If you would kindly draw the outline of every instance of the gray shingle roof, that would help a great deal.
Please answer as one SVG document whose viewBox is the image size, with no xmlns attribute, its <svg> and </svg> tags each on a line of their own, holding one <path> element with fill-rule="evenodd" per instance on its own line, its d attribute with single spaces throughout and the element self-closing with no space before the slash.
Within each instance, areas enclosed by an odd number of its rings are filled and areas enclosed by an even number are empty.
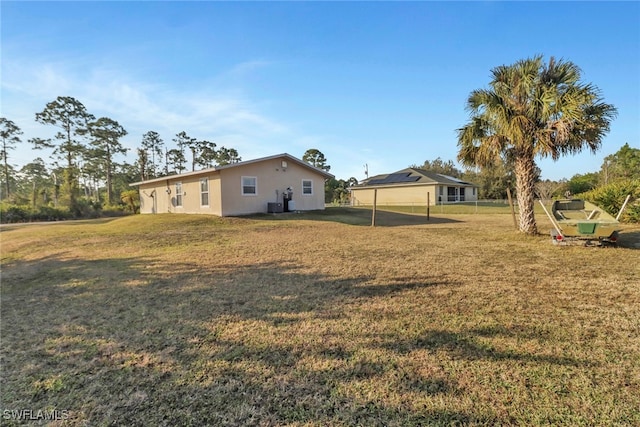
<svg viewBox="0 0 640 427">
<path fill-rule="evenodd" d="M 463 186 L 472 186 L 477 187 L 477 185 L 449 176 L 422 169 L 414 168 L 407 168 L 393 173 L 376 175 L 365 180 L 356 187 L 398 186 L 414 185 L 435 184 Z"/>
</svg>

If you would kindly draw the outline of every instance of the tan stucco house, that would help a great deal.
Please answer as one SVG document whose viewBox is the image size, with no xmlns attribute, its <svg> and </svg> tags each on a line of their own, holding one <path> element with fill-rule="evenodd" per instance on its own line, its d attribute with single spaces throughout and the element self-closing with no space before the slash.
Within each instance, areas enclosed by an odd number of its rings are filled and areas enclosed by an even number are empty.
<svg viewBox="0 0 640 427">
<path fill-rule="evenodd" d="M 144 214 L 163 213 L 191 213 L 229 216 L 271 212 L 316 210 L 324 209 L 324 186 L 325 180 L 334 176 L 291 155 L 286 153 L 192 172 L 152 179 L 131 184 L 138 187 L 140 195 L 140 212 Z"/>
<path fill-rule="evenodd" d="M 431 206 L 436 204 L 477 200 L 478 186 L 452 177 L 425 170 L 414 168 L 407 168 L 394 173 L 378 175 L 366 179 L 356 186 L 350 187 L 352 206 L 373 205 L 374 189 L 376 193 L 376 203 L 382 205 L 426 205 L 428 199 Z"/>
</svg>

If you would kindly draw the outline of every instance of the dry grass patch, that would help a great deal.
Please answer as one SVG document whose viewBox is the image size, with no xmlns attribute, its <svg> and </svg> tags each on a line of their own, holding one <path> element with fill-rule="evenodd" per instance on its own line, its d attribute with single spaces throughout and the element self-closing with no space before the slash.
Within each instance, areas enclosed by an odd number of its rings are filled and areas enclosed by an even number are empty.
<svg viewBox="0 0 640 427">
<path fill-rule="evenodd" d="M 380 212 L 378 228 L 367 227 L 370 218 L 365 210 L 332 209 L 322 213 L 230 219 L 175 215 L 137 216 L 94 223 L 2 228 L 2 409 L 68 409 L 70 425 L 433 425 L 640 425 L 640 271 L 637 249 L 554 247 L 547 236 L 531 238 L 513 232 L 510 215 L 455 215 L 435 217 L 429 222 L 422 216 Z M 640 235 L 640 228 L 626 228 L 630 237 Z"/>
</svg>

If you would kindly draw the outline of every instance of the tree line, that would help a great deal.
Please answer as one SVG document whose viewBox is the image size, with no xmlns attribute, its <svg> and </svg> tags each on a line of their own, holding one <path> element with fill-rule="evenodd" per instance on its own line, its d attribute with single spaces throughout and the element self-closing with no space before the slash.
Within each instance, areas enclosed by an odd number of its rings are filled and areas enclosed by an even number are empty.
<svg viewBox="0 0 640 427">
<path fill-rule="evenodd" d="M 158 132 L 151 130 L 142 135 L 139 146 L 135 150 L 136 159 L 133 163 L 118 160 L 129 152 L 120 141 L 129 133 L 120 123 L 109 117 L 95 118 L 80 101 L 72 97 L 59 96 L 34 115 L 37 122 L 57 129 L 51 138 L 31 138 L 23 141 L 23 132 L 18 125 L 8 118 L 0 117 L 0 154 L 2 158 L 2 167 L 0 171 L 0 198 L 4 215 L 16 216 L 2 220 L 51 219 L 76 218 L 126 210 L 136 212 L 139 194 L 129 183 L 239 162 L 243 159 L 235 148 L 219 147 L 215 142 L 194 138 L 182 130 L 171 140 L 173 146 L 169 147 Z M 10 162 L 11 152 L 20 144 L 29 144 L 34 150 L 51 149 L 53 155 L 48 163 L 39 156 L 17 170 Z M 346 180 L 333 178 L 326 181 L 325 188 L 325 202 L 349 202 L 349 187 L 357 184 L 358 180 L 352 177 Z M 313 147 L 304 153 L 302 160 L 327 172 L 330 168 L 324 154 Z M 29 205 L 32 212 L 24 212 L 23 206 Z"/>
<path fill-rule="evenodd" d="M 117 160 L 129 152 L 120 141 L 129 133 L 120 123 L 109 117 L 95 118 L 80 101 L 72 97 L 60 96 L 47 104 L 42 111 L 35 114 L 35 122 L 57 129 L 50 138 L 30 138 L 24 142 L 22 129 L 9 118 L 0 117 L 0 155 L 3 159 L 0 174 L 0 200 L 15 205 L 30 205 L 32 209 L 39 209 L 69 217 L 82 217 L 101 209 L 121 210 L 125 208 L 134 210 L 137 191 L 130 188 L 130 183 L 192 170 L 238 162 L 242 160 L 236 148 L 218 147 L 214 142 L 191 137 L 184 131 L 178 132 L 172 140 L 174 147 L 168 147 L 157 132 L 149 131 L 143 135 L 133 163 Z M 19 169 L 10 164 L 11 153 L 18 145 L 27 143 L 36 150 L 51 149 L 53 154 L 48 164 L 39 156 Z"/>
<path fill-rule="evenodd" d="M 541 169 L 535 167 L 535 197 L 545 200 L 572 195 L 579 195 L 604 186 L 625 181 L 640 179 L 640 149 L 633 148 L 626 142 L 618 151 L 605 157 L 599 170 L 582 174 L 576 174 L 569 179 L 565 178 L 559 180 L 541 179 Z M 409 167 L 427 170 L 460 179 L 478 185 L 478 198 L 493 200 L 507 198 L 507 188 L 515 195 L 515 169 L 513 164 L 508 162 L 500 162 L 489 167 L 458 168 L 452 160 L 444 160 L 437 158 L 433 160 L 426 160 L 421 164 L 414 164 Z"/>
<path fill-rule="evenodd" d="M 347 204 L 350 200 L 350 192 L 349 188 L 360 183 L 354 176 L 347 179 L 342 179 L 330 178 L 325 181 L 325 203 Z M 324 154 L 316 148 L 306 150 L 301 159 L 313 166 L 328 172 L 331 168 Z"/>
<path fill-rule="evenodd" d="M 129 183 L 239 162 L 243 159 L 235 148 L 219 147 L 214 141 L 195 139 L 182 130 L 172 139 L 173 147 L 167 145 L 158 132 L 149 131 L 142 135 L 139 147 L 135 148 L 136 159 L 133 163 L 117 160 L 129 152 L 120 141 L 129 133 L 120 123 L 109 117 L 95 118 L 77 98 L 60 96 L 46 105 L 42 111 L 35 114 L 35 122 L 57 128 L 53 137 L 22 139 L 23 132 L 18 125 L 8 118 L 0 117 L 0 155 L 3 159 L 0 174 L 0 196 L 3 221 L 14 221 L 76 218 L 123 211 L 136 212 L 139 195 L 137 190 L 130 188 Z M 325 201 L 346 203 L 349 199 L 349 187 L 357 184 L 358 180 L 352 177 L 347 180 L 331 178 L 325 183 Z M 51 149 L 53 155 L 48 163 L 40 156 L 18 169 L 11 164 L 11 152 L 22 144 L 29 144 L 34 150 Z M 318 168 L 329 172 L 330 168 L 323 153 L 314 148 L 305 151 L 302 160 Z M 25 212 L 23 206 L 30 206 L 30 212 Z"/>
<path fill-rule="evenodd" d="M 534 214 L 534 197 L 548 198 L 563 192 L 584 194 L 623 180 L 630 184 L 619 185 L 613 194 L 631 191 L 635 197 L 640 197 L 638 150 L 626 144 L 617 152 L 606 157 L 600 171 L 576 176 L 565 182 L 542 181 L 535 160 L 541 156 L 555 159 L 584 150 L 597 151 L 617 114 L 615 106 L 604 102 L 597 86 L 581 82 L 581 71 L 573 62 L 552 58 L 545 63 L 541 55 L 491 69 L 492 77 L 488 88 L 471 91 L 465 106 L 469 112 L 469 121 L 458 129 L 458 159 L 466 169 L 463 173 L 457 170 L 450 161 L 427 161 L 421 167 L 464 179 L 480 185 L 480 198 L 503 198 L 507 188 L 514 191 L 517 197 L 520 231 L 530 235 L 538 232 Z M 169 150 L 156 132 L 150 131 L 143 136 L 135 164 L 117 163 L 114 157 L 127 151 L 118 141 L 128 133 L 117 121 L 104 117 L 96 120 L 76 98 L 59 97 L 34 116 L 37 122 L 58 127 L 58 132 L 50 139 L 33 138 L 28 141 L 35 148 L 52 148 L 55 162 L 49 168 L 40 157 L 17 172 L 8 164 L 8 152 L 21 142 L 22 131 L 11 120 L 0 118 L 3 161 L 1 199 L 11 199 L 14 189 L 20 195 L 30 194 L 33 206 L 39 201 L 47 205 L 52 198 L 54 206 L 62 202 L 73 216 L 81 216 L 82 201 L 100 204 L 100 184 L 104 183 L 107 205 L 113 204 L 116 190 L 132 206 L 136 191 L 127 193 L 128 183 L 187 170 L 189 153 L 192 169 L 236 162 L 241 160 L 236 150 L 216 146 L 214 142 L 198 140 L 180 131 L 173 140 L 176 147 Z M 328 180 L 325 189 L 325 201 L 343 201 L 348 199 L 349 187 L 357 183 L 354 177 L 347 180 Z M 329 171 L 323 154 L 316 149 L 309 149 L 302 160 Z M 609 200 L 609 209 L 615 208 L 619 198 L 603 191 L 602 199 Z M 640 204 L 636 203 L 632 209 L 640 214 Z M 85 193 L 80 199 L 80 182 Z"/>
</svg>

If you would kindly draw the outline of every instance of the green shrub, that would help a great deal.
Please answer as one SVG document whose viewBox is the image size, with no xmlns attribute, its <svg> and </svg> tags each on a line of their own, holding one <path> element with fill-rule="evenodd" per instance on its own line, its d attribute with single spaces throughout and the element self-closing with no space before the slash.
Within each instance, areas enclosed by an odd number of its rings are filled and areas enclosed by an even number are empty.
<svg viewBox="0 0 640 427">
<path fill-rule="evenodd" d="M 640 180 L 635 180 L 627 180 L 615 182 L 578 195 L 575 197 L 583 198 L 597 205 L 614 216 L 618 214 L 627 196 L 631 194 L 631 198 L 620 220 L 627 222 L 640 222 Z"/>
<path fill-rule="evenodd" d="M 633 203 L 627 205 L 622 217 L 624 222 L 636 223 L 640 223 L 640 198 Z"/>
<path fill-rule="evenodd" d="M 57 208 L 49 206 L 40 206 L 37 211 L 32 214 L 32 220 L 43 221 L 56 221 L 65 220 L 70 218 L 69 212 L 65 209 Z"/>
<path fill-rule="evenodd" d="M 101 216 L 100 213 L 102 207 L 100 203 L 95 201 L 84 199 L 80 199 L 76 201 L 74 213 L 74 218 L 98 218 Z"/>
<path fill-rule="evenodd" d="M 58 221 L 72 219 L 88 218 L 111 217 L 115 217 L 129 215 L 128 206 L 123 204 L 115 205 L 106 205 L 103 207 L 97 202 L 83 199 L 77 201 L 75 210 L 73 212 L 66 207 L 40 206 L 33 208 L 32 206 L 24 204 L 13 204 L 6 201 L 0 202 L 0 223 L 13 223 L 43 221 Z"/>
<path fill-rule="evenodd" d="M 28 208 L 22 207 L 24 206 L 8 205 L 3 203 L 0 207 L 0 222 L 5 223 L 12 223 L 23 222 L 28 221 L 29 217 Z"/>
<path fill-rule="evenodd" d="M 128 208 L 134 214 L 138 212 L 140 208 L 140 201 L 139 194 L 138 190 L 128 190 L 121 193 L 121 200 Z"/>
<path fill-rule="evenodd" d="M 124 205 L 117 204 L 119 205 L 104 205 L 101 210 L 101 217 L 115 217 L 124 216 L 130 214 L 126 211 L 127 207 Z"/>
<path fill-rule="evenodd" d="M 0 222 L 5 223 L 34 222 L 32 221 L 56 221 L 68 219 L 70 218 L 70 214 L 66 209 L 56 208 L 49 206 L 40 206 L 34 209 L 33 207 L 26 205 L 14 205 L 6 203 L 2 203 L 0 206 Z"/>
</svg>

